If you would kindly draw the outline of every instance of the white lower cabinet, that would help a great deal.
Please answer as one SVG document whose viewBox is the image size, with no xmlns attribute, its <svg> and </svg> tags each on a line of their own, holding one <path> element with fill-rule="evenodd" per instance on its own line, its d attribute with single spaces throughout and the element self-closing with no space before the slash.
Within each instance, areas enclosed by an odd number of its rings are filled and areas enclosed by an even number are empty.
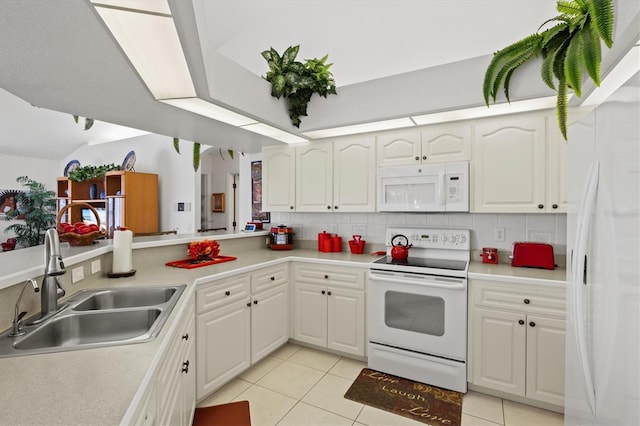
<svg viewBox="0 0 640 426">
<path fill-rule="evenodd" d="M 204 284 L 197 292 L 197 356 L 198 372 L 196 392 L 198 401 L 216 390 L 255 363 L 288 341 L 289 337 L 289 312 L 290 308 L 288 282 L 288 265 L 278 265 L 273 267 L 264 268 L 251 274 L 242 274 Z"/>
<path fill-rule="evenodd" d="M 193 299 L 192 297 L 176 331 L 172 337 L 173 346 L 166 352 L 156 376 L 155 387 L 157 415 L 154 422 L 147 424 L 172 425 L 191 425 L 195 411 L 196 400 L 195 393 L 196 382 L 195 347 L 195 319 Z"/>
<path fill-rule="evenodd" d="M 501 283 L 479 280 L 470 280 L 471 293 L 469 334 L 470 382 L 475 385 L 558 406 L 564 406 L 564 347 L 565 343 L 564 290 L 559 288 L 542 288 L 538 286 Z"/>
<path fill-rule="evenodd" d="M 319 266 L 315 265 L 295 264 L 293 273 L 294 281 L 293 289 L 294 297 L 293 338 L 299 341 L 350 354 L 361 356 L 365 356 L 365 312 L 364 271 L 351 268 Z"/>
</svg>

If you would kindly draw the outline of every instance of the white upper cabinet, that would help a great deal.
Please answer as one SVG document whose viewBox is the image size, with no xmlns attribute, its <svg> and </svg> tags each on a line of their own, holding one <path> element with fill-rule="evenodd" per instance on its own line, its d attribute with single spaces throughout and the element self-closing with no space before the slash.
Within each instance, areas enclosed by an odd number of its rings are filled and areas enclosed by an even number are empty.
<svg viewBox="0 0 640 426">
<path fill-rule="evenodd" d="M 334 141 L 333 199 L 333 206 L 335 211 L 356 212 L 375 212 L 376 200 L 376 159 L 375 138 L 371 136 L 357 136 Z"/>
<path fill-rule="evenodd" d="M 428 163 L 468 161 L 471 159 L 471 126 L 470 122 L 456 122 L 430 126 L 422 128 L 421 134 L 422 152 L 422 163 Z"/>
<path fill-rule="evenodd" d="M 375 211 L 375 205 L 376 183 L 375 144 L 373 136 L 359 136 L 342 138 L 333 142 L 315 142 L 295 148 L 296 156 L 296 211 L 303 212 L 371 212 Z"/>
<path fill-rule="evenodd" d="M 295 193 L 296 207 L 296 211 L 303 212 L 310 212 L 333 211 L 333 146 L 332 142 L 314 142 L 307 145 L 301 146 L 295 148 L 296 177 L 296 188 Z"/>
<path fill-rule="evenodd" d="M 474 127 L 473 158 L 471 165 L 471 179 L 472 191 L 471 212 L 477 212 L 527 213 L 545 211 L 546 197 L 546 124 L 544 114 L 528 114 L 490 118 L 477 121 Z"/>
<path fill-rule="evenodd" d="M 383 167 L 462 161 L 468 161 L 471 157 L 471 123 L 461 122 L 448 123 L 422 127 L 418 129 L 395 131 L 384 133 L 377 136 L 377 144 L 378 166 Z"/>
<path fill-rule="evenodd" d="M 419 130 L 401 130 L 380 134 L 376 136 L 378 164 L 379 167 L 410 165 L 420 164 L 422 156 L 421 137 Z"/>
<path fill-rule="evenodd" d="M 264 147 L 262 151 L 263 156 L 262 165 L 262 194 L 263 210 L 270 212 L 288 212 L 295 211 L 295 185 L 296 181 L 295 176 L 295 150 L 286 146 L 284 147 Z"/>
</svg>

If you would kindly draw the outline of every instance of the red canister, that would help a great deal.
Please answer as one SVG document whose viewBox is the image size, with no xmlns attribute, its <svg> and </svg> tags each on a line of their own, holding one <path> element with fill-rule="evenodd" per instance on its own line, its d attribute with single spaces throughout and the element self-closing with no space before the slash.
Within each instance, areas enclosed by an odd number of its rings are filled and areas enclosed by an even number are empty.
<svg viewBox="0 0 640 426">
<path fill-rule="evenodd" d="M 342 239 L 340 236 L 336 235 L 331 238 L 332 253 L 333 252 L 341 252 L 342 250 Z"/>
<path fill-rule="evenodd" d="M 318 250 L 322 252 L 325 252 L 326 241 L 330 240 L 332 236 L 331 234 L 326 232 L 326 231 L 321 232 L 323 233 L 318 233 Z"/>
</svg>

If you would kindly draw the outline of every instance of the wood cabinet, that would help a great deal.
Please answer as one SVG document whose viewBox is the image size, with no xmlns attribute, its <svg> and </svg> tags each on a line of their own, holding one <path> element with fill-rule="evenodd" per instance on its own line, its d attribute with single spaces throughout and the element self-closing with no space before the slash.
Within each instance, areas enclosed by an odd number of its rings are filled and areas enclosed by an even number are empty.
<svg viewBox="0 0 640 426">
<path fill-rule="evenodd" d="M 201 399 L 226 383 L 288 341 L 290 326 L 289 315 L 290 307 L 287 265 L 278 265 L 261 269 L 251 274 L 242 274 L 208 283 L 197 291 L 197 361 L 198 365 L 197 398 Z"/>
<path fill-rule="evenodd" d="M 383 167 L 460 161 L 467 161 L 471 159 L 471 122 L 464 121 L 425 126 L 419 129 L 393 131 L 381 134 L 376 137 L 377 143 L 378 166 Z"/>
<path fill-rule="evenodd" d="M 560 407 L 564 405 L 564 392 L 565 298 L 563 289 L 478 280 L 470 280 L 471 296 L 469 319 L 469 381 L 475 385 L 550 404 Z"/>
<path fill-rule="evenodd" d="M 58 177 L 57 182 L 57 207 L 58 211 L 70 203 L 83 203 L 88 204 L 95 208 L 100 217 L 101 226 L 108 231 L 109 236 L 113 236 L 113 231 L 119 227 L 125 227 L 134 233 L 143 233 L 158 232 L 159 209 L 158 202 L 158 178 L 156 174 L 122 171 L 110 171 L 103 177 L 81 182 L 74 182 L 65 177 Z M 84 206 L 72 206 L 66 212 L 61 221 L 73 223 L 87 219 L 83 214 Z M 95 218 L 93 213 L 84 211 L 91 221 Z"/>
<path fill-rule="evenodd" d="M 262 151 L 263 158 L 262 161 L 262 190 L 263 210 L 271 212 L 284 212 L 295 211 L 295 185 L 296 181 L 295 154 L 295 149 L 290 147 L 265 147 Z"/>
<path fill-rule="evenodd" d="M 158 196 L 158 176 L 154 174 L 124 171 L 112 171 L 105 174 L 105 182 L 107 205 L 107 213 L 108 227 L 110 234 L 120 227 L 125 227 L 135 233 L 151 233 L 159 231 L 158 222 L 159 215 Z"/>
<path fill-rule="evenodd" d="M 293 338 L 299 341 L 354 355 L 365 356 L 365 316 L 364 271 L 351 268 L 302 264 L 296 264 L 293 268 L 293 289 L 294 295 Z"/>
<path fill-rule="evenodd" d="M 156 407 L 157 411 L 157 420 L 155 424 L 165 424 L 191 426 L 195 411 L 196 399 L 195 391 L 196 387 L 195 336 L 195 311 L 193 298 L 191 297 L 177 329 L 171 338 L 173 343 L 165 354 L 158 371 L 155 385 L 157 397 Z"/>
</svg>

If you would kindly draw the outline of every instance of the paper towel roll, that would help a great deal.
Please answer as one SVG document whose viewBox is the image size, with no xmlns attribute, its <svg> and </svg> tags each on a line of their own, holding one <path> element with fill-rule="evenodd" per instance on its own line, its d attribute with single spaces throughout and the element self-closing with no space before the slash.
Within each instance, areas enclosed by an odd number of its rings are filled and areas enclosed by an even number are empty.
<svg viewBox="0 0 640 426">
<path fill-rule="evenodd" d="M 126 273 L 132 271 L 132 231 L 128 230 L 114 230 L 113 247 L 113 258 L 112 273 Z"/>
</svg>

